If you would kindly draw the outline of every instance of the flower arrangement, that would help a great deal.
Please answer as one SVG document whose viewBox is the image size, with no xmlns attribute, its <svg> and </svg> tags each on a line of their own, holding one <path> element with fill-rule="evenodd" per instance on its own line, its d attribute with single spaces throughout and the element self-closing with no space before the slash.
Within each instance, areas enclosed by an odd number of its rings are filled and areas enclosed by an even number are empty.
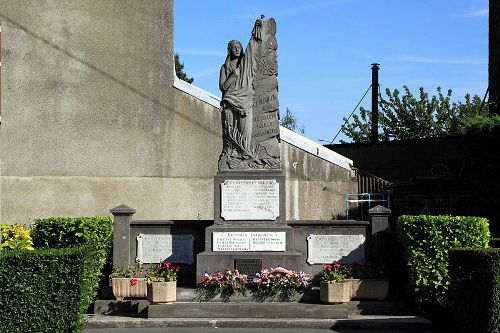
<svg viewBox="0 0 500 333">
<path fill-rule="evenodd" d="M 112 272 L 109 277 L 112 278 L 130 278 L 130 283 L 132 286 L 136 285 L 138 281 L 137 278 L 140 278 L 144 276 L 143 269 L 143 263 L 136 257 L 134 266 L 126 265 L 128 266 L 113 266 Z"/>
<path fill-rule="evenodd" d="M 247 279 L 247 275 L 240 274 L 238 270 L 234 269 L 228 269 L 224 271 L 217 271 L 211 274 L 205 273 L 204 277 L 197 285 L 197 292 L 201 301 L 213 299 L 220 292 L 222 301 L 229 301 L 230 297 L 237 293 L 241 293 L 242 295 L 246 295 L 247 287 L 246 289 Z"/>
<path fill-rule="evenodd" d="M 309 283 L 309 277 L 305 273 L 301 271 L 297 273 L 291 270 L 288 270 L 282 267 L 278 267 L 273 269 L 263 269 L 259 274 L 258 272 L 253 280 L 253 285 L 256 289 L 256 294 L 257 298 L 262 300 L 266 298 L 271 298 L 277 296 L 279 300 L 286 301 L 295 296 L 297 292 L 307 287 Z"/>
<path fill-rule="evenodd" d="M 146 273 L 146 280 L 148 284 L 155 282 L 171 282 L 177 280 L 177 274 L 181 268 L 178 266 L 176 266 L 171 263 L 166 261 L 155 264 L 149 267 Z"/>
<path fill-rule="evenodd" d="M 320 277 L 321 281 L 331 283 L 343 282 L 344 280 L 352 277 L 350 265 L 343 265 L 337 262 L 327 265 L 323 265 L 323 269 Z"/>
</svg>

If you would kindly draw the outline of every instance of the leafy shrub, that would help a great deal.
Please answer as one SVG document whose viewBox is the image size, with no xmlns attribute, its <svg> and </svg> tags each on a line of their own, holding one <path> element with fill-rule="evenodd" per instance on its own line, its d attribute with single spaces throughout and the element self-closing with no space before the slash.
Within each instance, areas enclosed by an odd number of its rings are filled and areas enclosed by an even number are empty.
<svg viewBox="0 0 500 333">
<path fill-rule="evenodd" d="M 109 285 L 108 277 L 112 269 L 111 259 L 110 255 L 113 241 L 113 220 L 109 217 L 79 217 L 75 218 L 67 217 L 52 217 L 54 218 L 35 219 L 32 229 L 33 242 L 37 248 L 62 248 L 79 246 L 88 244 L 92 244 L 98 251 L 98 257 L 99 261 L 93 272 L 97 278 L 102 277 L 100 285 L 101 287 Z"/>
<path fill-rule="evenodd" d="M 0 331 L 10 333 L 23 332 L 81 332 L 83 324 L 83 317 L 94 296 L 98 281 L 94 271 L 95 267 L 99 267 L 99 260 L 98 251 L 89 245 L 85 247 L 58 249 L 37 249 L 33 251 L 0 251 L 0 280 L 2 284 L 0 291 Z"/>
<path fill-rule="evenodd" d="M 500 248 L 500 238 L 494 238 L 492 237 L 489 242 L 489 246 L 493 248 Z"/>
<path fill-rule="evenodd" d="M 464 332 L 477 332 L 500 333 L 500 249 L 452 249 L 449 254 L 450 295 L 450 301 L 455 318 L 456 326 Z"/>
<path fill-rule="evenodd" d="M 18 249 L 33 250 L 33 243 L 30 234 L 30 230 L 24 226 L 14 225 L 0 224 L 1 237 L 0 240 L 0 249 Z"/>
<path fill-rule="evenodd" d="M 488 226 L 488 221 L 484 218 L 475 217 L 445 216 L 411 216 L 407 215 L 398 217 L 397 226 L 400 239 L 403 245 L 409 273 L 410 293 L 414 296 L 416 303 L 424 307 L 446 307 L 448 302 L 447 293 L 449 287 L 448 264 L 449 248 L 462 247 L 487 248 L 490 237 Z"/>
<path fill-rule="evenodd" d="M 61 248 L 78 246 L 92 243 L 101 248 L 106 248 L 112 246 L 113 230 L 113 220 L 109 217 L 80 217 L 76 218 L 62 217 L 54 217 L 56 218 L 35 219 L 33 227 L 32 235 L 35 247 Z"/>
</svg>

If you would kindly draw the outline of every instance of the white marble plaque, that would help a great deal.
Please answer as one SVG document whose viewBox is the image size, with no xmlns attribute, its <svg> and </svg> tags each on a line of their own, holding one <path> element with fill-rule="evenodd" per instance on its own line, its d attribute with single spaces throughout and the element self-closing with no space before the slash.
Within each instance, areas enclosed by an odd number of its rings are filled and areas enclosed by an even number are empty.
<svg viewBox="0 0 500 333">
<path fill-rule="evenodd" d="M 279 184 L 274 180 L 226 180 L 221 185 L 221 217 L 225 220 L 275 220 L 279 215 Z"/>
<path fill-rule="evenodd" d="M 234 252 L 245 251 L 258 251 L 275 252 L 286 251 L 286 232 L 213 232 L 213 252 L 224 251 Z"/>
<path fill-rule="evenodd" d="M 364 258 L 365 242 L 365 236 L 360 234 L 356 235 L 314 235 L 312 234 L 307 237 L 308 247 L 308 255 L 307 262 L 310 264 L 329 264 L 333 262 L 352 263 L 353 261 L 362 262 Z"/>
<path fill-rule="evenodd" d="M 192 264 L 194 261 L 194 250 L 193 246 L 194 238 L 191 234 L 181 235 L 159 234 L 139 234 L 137 237 L 137 257 L 144 263 L 157 263 L 164 260 L 167 260 L 174 263 L 181 263 Z"/>
</svg>

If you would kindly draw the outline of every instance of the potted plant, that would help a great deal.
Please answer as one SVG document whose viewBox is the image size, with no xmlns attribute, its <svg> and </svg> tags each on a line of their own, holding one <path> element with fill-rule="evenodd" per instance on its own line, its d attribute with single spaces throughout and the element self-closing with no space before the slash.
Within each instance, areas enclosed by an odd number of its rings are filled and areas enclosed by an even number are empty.
<svg viewBox="0 0 500 333">
<path fill-rule="evenodd" d="M 147 287 L 147 298 L 150 303 L 168 303 L 176 301 L 176 289 L 177 273 L 181 268 L 172 264 L 169 262 L 165 261 L 149 267 L 146 275 Z"/>
<path fill-rule="evenodd" d="M 247 282 L 247 275 L 240 274 L 238 270 L 234 269 L 228 269 L 224 271 L 217 271 L 211 274 L 205 272 L 203 279 L 197 284 L 197 293 L 200 301 L 208 301 L 220 294 L 221 299 L 225 302 L 229 301 L 232 296 L 241 294 L 245 297 L 247 290 L 246 286 Z"/>
<path fill-rule="evenodd" d="M 255 287 L 255 294 L 257 299 L 262 301 L 268 298 L 272 299 L 276 297 L 280 301 L 290 301 L 299 291 L 303 291 L 309 284 L 309 278 L 303 271 L 297 272 L 280 267 L 269 269 L 265 269 L 258 273 L 256 275 L 251 284 Z"/>
<path fill-rule="evenodd" d="M 388 279 L 384 278 L 384 272 L 381 270 L 376 270 L 368 263 L 360 264 L 354 261 L 351 265 L 352 276 L 351 283 L 351 298 L 356 299 L 369 299 L 384 300 L 387 298 L 389 287 L 389 283 Z"/>
<path fill-rule="evenodd" d="M 135 265 L 132 267 L 127 265 L 126 267 L 114 266 L 112 273 L 110 276 L 113 294 L 118 301 L 123 301 L 125 297 L 136 298 L 146 298 L 147 292 L 146 280 L 143 276 L 142 262 L 136 258 Z"/>
<path fill-rule="evenodd" d="M 321 279 L 320 286 L 320 298 L 321 302 L 329 304 L 338 303 L 344 303 L 350 301 L 351 287 L 351 283 L 347 280 L 351 275 L 349 266 L 335 262 L 329 265 L 323 265 L 323 269 L 320 278 Z"/>
</svg>

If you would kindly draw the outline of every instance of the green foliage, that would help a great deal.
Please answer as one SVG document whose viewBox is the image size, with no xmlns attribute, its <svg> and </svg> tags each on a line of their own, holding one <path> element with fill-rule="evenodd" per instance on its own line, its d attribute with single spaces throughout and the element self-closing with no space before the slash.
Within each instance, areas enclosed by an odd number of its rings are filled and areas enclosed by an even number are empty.
<svg viewBox="0 0 500 333">
<path fill-rule="evenodd" d="M 90 244 L 98 251 L 99 255 L 98 257 L 99 261 L 94 270 L 95 277 L 99 280 L 102 276 L 101 287 L 107 284 L 107 277 L 110 273 L 111 269 L 111 260 L 110 256 L 113 238 L 113 220 L 109 217 L 80 217 L 76 218 L 64 217 L 52 217 L 54 218 L 36 219 L 35 218 L 32 231 L 33 242 L 37 248 L 61 248 L 72 247 Z"/>
<path fill-rule="evenodd" d="M 175 69 L 177 77 L 182 80 L 187 81 L 185 82 L 192 83 L 194 80 L 194 78 L 189 78 L 185 72 L 184 71 L 184 64 L 180 62 L 180 58 L 177 52 L 176 54 L 175 52 L 174 57 Z"/>
<path fill-rule="evenodd" d="M 63 217 L 52 217 L 54 218 L 36 219 L 35 218 L 32 233 L 33 240 L 36 247 L 60 248 L 77 246 L 92 243 L 101 248 L 107 248 L 111 246 L 113 235 L 113 220 L 109 217 L 81 217 L 77 218 Z"/>
<path fill-rule="evenodd" d="M 303 135 L 305 133 L 305 129 L 304 125 L 298 126 L 298 122 L 296 117 L 291 110 L 287 107 L 286 110 L 285 114 L 280 121 L 280 125 L 290 130 L 295 132 L 299 132 Z"/>
<path fill-rule="evenodd" d="M 489 247 L 496 248 L 500 248 L 500 238 L 496 237 L 492 237 L 489 242 Z"/>
<path fill-rule="evenodd" d="M 349 265 L 343 265 L 337 262 L 327 265 L 323 265 L 322 274 L 321 272 L 320 279 L 321 281 L 333 283 L 337 282 L 341 282 L 347 279 L 352 277 L 351 269 Z"/>
<path fill-rule="evenodd" d="M 490 237 L 487 219 L 476 217 L 448 216 L 413 216 L 406 215 L 398 217 L 397 224 L 399 238 L 402 243 L 409 272 L 410 292 L 414 297 L 416 302 L 424 308 L 437 306 L 446 307 L 448 303 L 447 293 L 450 283 L 448 273 L 448 253 L 451 248 L 461 247 L 486 248 Z"/>
<path fill-rule="evenodd" d="M 176 266 L 167 261 L 163 261 L 149 267 L 146 274 L 146 280 L 149 285 L 153 282 L 171 282 L 177 280 L 177 274 L 180 270 L 180 266 Z"/>
<path fill-rule="evenodd" d="M 452 249 L 449 254 L 450 296 L 450 300 L 457 328 L 464 332 L 491 333 L 500 333 L 500 249 L 463 249 Z"/>
<path fill-rule="evenodd" d="M 139 277 L 143 277 L 143 263 L 137 258 L 136 258 L 134 267 L 127 265 L 126 267 L 118 266 L 113 266 L 112 271 L 110 278 L 126 278 Z"/>
<path fill-rule="evenodd" d="M 490 131 L 497 126 L 500 126 L 500 115 L 489 115 L 487 102 L 481 107 L 482 102 L 480 97 L 476 95 L 472 98 L 468 93 L 464 98 L 464 102 L 451 102 L 452 90 L 450 89 L 444 95 L 441 88 L 437 87 L 437 95 L 431 96 L 420 86 L 418 98 L 414 96 L 407 86 L 403 86 L 404 92 L 402 96 L 397 88 L 392 91 L 387 87 L 385 91 L 387 98 L 379 94 L 379 137 L 380 141 L 413 139 L 457 135 Z M 361 107 L 359 116 L 354 114 L 350 124 L 346 118 L 340 130 L 354 142 L 369 142 L 371 130 L 371 111 Z"/>
<path fill-rule="evenodd" d="M 37 249 L 33 251 L 21 251 L 17 250 L 0 252 L 0 280 L 2 284 L 0 291 L 0 330 L 4 332 L 14 333 L 35 332 L 81 332 L 83 325 L 83 317 L 95 295 L 98 280 L 94 272 L 95 267 L 100 268 L 98 252 L 91 246 L 82 247 L 62 249 Z"/>
<path fill-rule="evenodd" d="M 18 249 L 33 250 L 33 243 L 30 234 L 30 230 L 24 226 L 14 225 L 0 224 L 1 237 L 0 238 L 0 249 Z"/>
</svg>

